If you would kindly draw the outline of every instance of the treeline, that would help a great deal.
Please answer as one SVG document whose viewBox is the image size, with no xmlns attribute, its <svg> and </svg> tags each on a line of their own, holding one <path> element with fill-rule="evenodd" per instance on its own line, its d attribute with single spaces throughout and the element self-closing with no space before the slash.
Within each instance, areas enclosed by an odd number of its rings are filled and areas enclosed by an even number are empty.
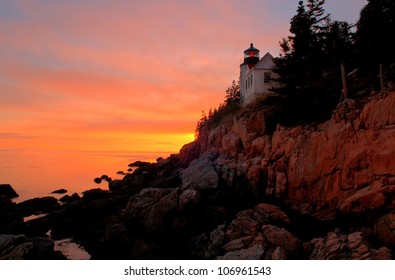
<svg viewBox="0 0 395 280">
<path fill-rule="evenodd" d="M 231 85 L 227 88 L 225 97 L 224 102 L 219 104 L 218 108 L 211 109 L 211 107 L 207 115 L 203 110 L 201 118 L 197 123 L 195 133 L 195 137 L 196 139 L 204 128 L 208 129 L 213 127 L 222 121 L 226 117 L 235 113 L 240 107 L 240 81 L 233 80 Z"/>
<path fill-rule="evenodd" d="M 391 68 L 394 62 L 394 49 L 392 45 L 392 38 L 395 31 L 395 0 L 368 0 L 368 4 L 362 9 L 359 21 L 355 24 L 331 20 L 330 14 L 326 13 L 323 7 L 325 0 L 308 0 L 305 6 L 303 1 L 299 2 L 296 15 L 291 19 L 290 26 L 291 35 L 280 42 L 281 52 L 280 56 L 276 58 L 274 71 L 278 76 L 277 82 L 281 85 L 277 88 L 273 88 L 274 92 L 278 93 L 284 103 L 281 121 L 286 124 L 292 124 L 316 121 L 323 121 L 329 118 L 339 101 L 346 98 L 360 98 L 369 94 L 372 90 L 376 91 L 384 89 L 394 77 Z"/>
<path fill-rule="evenodd" d="M 362 9 L 358 22 L 352 24 L 342 21 L 333 21 L 330 14 L 326 12 L 324 8 L 325 0 L 307 0 L 305 5 L 304 0 L 298 3 L 296 14 L 290 21 L 290 35 L 280 41 L 281 55 L 275 59 L 275 66 L 273 71 L 277 74 L 275 80 L 279 86 L 271 89 L 275 94 L 264 100 L 262 105 L 271 104 L 275 110 L 272 114 L 271 122 L 286 125 L 292 125 L 304 123 L 319 122 L 329 119 L 337 104 L 344 99 L 349 98 L 361 100 L 373 92 L 389 88 L 395 79 L 395 50 L 392 43 L 395 32 L 395 0 L 369 0 L 366 6 Z M 209 114 L 203 114 L 197 125 L 196 131 L 198 135 L 203 127 L 216 123 L 228 113 L 233 112 L 239 104 L 240 96 L 240 88 L 238 83 L 233 81 L 232 86 L 228 88 L 224 103 L 220 105 L 218 109 L 210 110 Z"/>
</svg>

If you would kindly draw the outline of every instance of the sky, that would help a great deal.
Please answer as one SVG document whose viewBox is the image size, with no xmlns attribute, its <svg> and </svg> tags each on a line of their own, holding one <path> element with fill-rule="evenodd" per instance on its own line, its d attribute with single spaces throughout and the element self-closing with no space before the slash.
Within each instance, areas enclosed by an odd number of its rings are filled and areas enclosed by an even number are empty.
<svg viewBox="0 0 395 280">
<path fill-rule="evenodd" d="M 225 91 L 232 81 L 238 79 L 240 63 L 244 51 L 252 41 L 263 56 L 267 51 L 276 57 L 280 51 L 278 42 L 289 34 L 289 23 L 297 8 L 298 0 L 182 1 L 153 0 L 149 1 L 103 0 L 0 0 L 0 150 L 39 149 L 70 151 L 93 151 L 178 152 L 182 145 L 193 140 L 196 123 L 200 119 L 202 112 L 218 106 L 224 99 Z M 333 20 L 345 20 L 353 24 L 358 20 L 360 11 L 367 0 L 327 0 L 324 7 Z"/>
</svg>

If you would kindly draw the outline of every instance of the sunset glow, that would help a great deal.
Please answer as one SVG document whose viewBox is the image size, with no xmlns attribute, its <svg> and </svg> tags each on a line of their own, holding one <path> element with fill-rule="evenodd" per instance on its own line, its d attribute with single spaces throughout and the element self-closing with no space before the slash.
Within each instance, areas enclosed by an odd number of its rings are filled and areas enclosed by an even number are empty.
<svg viewBox="0 0 395 280">
<path fill-rule="evenodd" d="M 243 50 L 252 42 L 264 53 L 270 51 L 275 57 L 279 52 L 278 41 L 288 34 L 289 20 L 295 12 L 298 1 L 188 1 L 92 1 L 5 1 L 0 2 L 0 149 L 103 150 L 177 152 L 182 145 L 193 140 L 195 126 L 203 110 L 216 107 L 223 101 L 226 89 L 239 74 L 239 65 Z M 366 1 L 355 0 L 345 3 L 328 3 L 327 8 L 333 19 L 355 21 Z"/>
</svg>

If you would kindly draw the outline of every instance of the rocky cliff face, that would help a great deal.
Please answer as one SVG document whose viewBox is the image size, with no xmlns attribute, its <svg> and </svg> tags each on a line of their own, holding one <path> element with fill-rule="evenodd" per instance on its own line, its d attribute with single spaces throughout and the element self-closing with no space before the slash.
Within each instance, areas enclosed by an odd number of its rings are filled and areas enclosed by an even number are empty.
<svg viewBox="0 0 395 280">
<path fill-rule="evenodd" d="M 353 221 L 358 225 L 358 221 L 373 228 L 378 238 L 395 247 L 395 223 L 394 219 L 395 193 L 395 92 L 373 96 L 365 106 L 359 108 L 354 100 L 347 100 L 340 104 L 329 121 L 316 125 L 308 125 L 289 128 L 278 125 L 273 134 L 266 134 L 265 113 L 259 112 L 249 113 L 245 111 L 234 118 L 232 122 L 222 124 L 214 128 L 203 131 L 197 140 L 184 146 L 181 151 L 181 163 L 185 166 L 211 166 L 218 176 L 218 183 L 230 188 L 247 189 L 263 200 L 268 199 L 287 205 L 299 213 L 325 221 L 337 219 L 346 222 Z M 197 181 L 206 176 L 197 174 L 198 178 L 191 179 Z"/>
</svg>

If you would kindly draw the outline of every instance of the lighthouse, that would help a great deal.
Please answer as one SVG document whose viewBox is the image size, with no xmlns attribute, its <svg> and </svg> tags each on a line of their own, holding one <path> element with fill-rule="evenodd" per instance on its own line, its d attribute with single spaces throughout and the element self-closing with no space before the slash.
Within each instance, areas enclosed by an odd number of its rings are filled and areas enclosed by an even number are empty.
<svg viewBox="0 0 395 280">
<path fill-rule="evenodd" d="M 253 44 L 254 43 L 251 43 L 249 48 L 244 51 L 244 63 L 248 65 L 248 66 L 250 70 L 259 60 L 259 50 L 254 47 Z"/>
<path fill-rule="evenodd" d="M 258 97 L 271 92 L 270 89 L 275 86 L 275 82 L 273 80 L 274 74 L 272 70 L 274 65 L 273 60 L 273 56 L 268 52 L 260 59 L 260 50 L 254 47 L 253 42 L 248 49 L 244 50 L 244 58 L 243 62 L 240 66 L 240 89 L 241 97 L 243 105 L 250 103 Z"/>
</svg>

